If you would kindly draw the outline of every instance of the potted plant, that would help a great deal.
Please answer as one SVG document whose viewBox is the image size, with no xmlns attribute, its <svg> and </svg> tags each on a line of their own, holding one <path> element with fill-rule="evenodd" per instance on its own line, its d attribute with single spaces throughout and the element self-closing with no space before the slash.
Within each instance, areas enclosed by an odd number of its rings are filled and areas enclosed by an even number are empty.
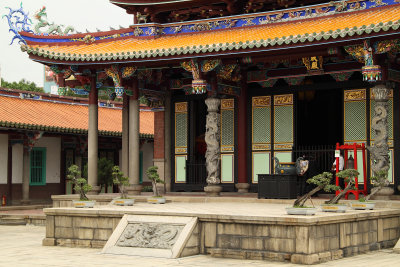
<svg viewBox="0 0 400 267">
<path fill-rule="evenodd" d="M 311 196 L 321 190 L 327 191 L 328 192 L 332 190 L 336 189 L 336 186 L 330 184 L 332 177 L 332 173 L 328 172 L 324 172 L 313 177 L 308 179 L 306 182 L 311 184 L 315 184 L 317 186 L 309 192 L 302 196 L 297 199 L 294 203 L 292 207 L 286 208 L 287 213 L 291 215 L 313 215 L 317 212 L 317 208 L 313 207 L 309 207 L 305 206 L 305 202 L 309 199 L 311 199 Z"/>
<path fill-rule="evenodd" d="M 153 195 L 152 197 L 147 199 L 148 203 L 158 204 L 162 204 L 166 203 L 166 199 L 162 196 L 159 193 L 157 186 L 157 184 L 164 184 L 164 181 L 159 178 L 158 169 L 158 167 L 156 166 L 151 166 L 146 170 L 146 174 L 147 174 L 149 180 L 151 180 L 152 184 L 153 191 Z"/>
<path fill-rule="evenodd" d="M 363 198 L 360 198 L 359 201 L 353 202 L 351 203 L 351 207 L 355 209 L 368 210 L 374 209 L 376 203 L 374 201 L 370 201 L 370 198 L 380 191 L 383 188 L 387 187 L 389 183 L 388 178 L 387 180 L 388 174 L 387 170 L 381 170 L 377 172 L 376 172 L 374 176 L 370 177 L 371 183 L 372 182 L 374 187 L 371 190 L 370 194 L 369 194 Z"/>
<path fill-rule="evenodd" d="M 327 201 L 321 206 L 324 211 L 345 212 L 347 208 L 347 204 L 341 204 L 340 205 L 339 200 L 344 197 L 349 190 L 353 189 L 355 183 L 355 179 L 359 174 L 358 170 L 352 169 L 348 169 L 340 171 L 335 175 L 338 177 L 344 179 L 346 183 L 346 187 L 342 190 L 335 196 L 331 199 Z M 340 189 L 340 187 L 339 187 L 334 190 L 336 190 Z"/>
<path fill-rule="evenodd" d="M 86 193 L 92 189 L 92 186 L 88 184 L 86 179 L 81 177 L 81 172 L 79 171 L 79 167 L 76 165 L 71 165 L 68 169 L 68 173 L 67 177 L 71 180 L 74 185 L 74 191 L 79 192 L 80 198 L 79 196 L 79 201 L 75 200 L 73 200 L 73 206 L 79 208 L 91 208 L 94 206 L 95 202 L 94 200 L 89 200 L 86 195 Z"/>
<path fill-rule="evenodd" d="M 114 199 L 112 202 L 112 204 L 123 206 L 132 206 L 134 203 L 134 199 L 131 199 L 127 197 L 126 185 L 127 186 L 129 186 L 129 178 L 125 176 L 124 175 L 122 171 L 121 172 L 118 166 L 114 166 L 112 169 L 113 183 L 118 186 L 118 188 L 120 192 L 120 198 Z"/>
<path fill-rule="evenodd" d="M 103 157 L 98 159 L 98 176 L 97 181 L 101 188 L 100 192 L 105 192 L 105 189 L 109 186 L 113 184 L 113 182 L 112 169 L 114 165 L 112 161 L 108 159 Z M 88 163 L 86 163 L 83 170 L 83 177 L 86 178 L 88 177 Z"/>
</svg>

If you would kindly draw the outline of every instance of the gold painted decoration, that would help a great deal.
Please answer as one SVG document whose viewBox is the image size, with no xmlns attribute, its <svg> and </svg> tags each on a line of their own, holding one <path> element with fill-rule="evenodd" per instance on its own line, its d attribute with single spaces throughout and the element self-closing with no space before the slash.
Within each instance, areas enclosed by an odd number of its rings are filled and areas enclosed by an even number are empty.
<svg viewBox="0 0 400 267">
<path fill-rule="evenodd" d="M 365 100 L 366 98 L 366 89 L 359 89 L 355 90 L 348 90 L 344 91 L 344 101 L 354 101 Z"/>
<path fill-rule="evenodd" d="M 274 96 L 274 105 L 276 106 L 289 105 L 293 105 L 293 95 L 291 94 L 287 94 L 285 95 L 278 95 Z"/>
<path fill-rule="evenodd" d="M 269 145 L 271 144 L 253 144 L 252 146 L 252 150 L 256 151 L 257 150 L 269 150 L 271 146 Z"/>
<path fill-rule="evenodd" d="M 234 107 L 234 99 L 222 99 L 221 102 L 221 109 L 224 110 L 229 109 L 233 109 Z"/>
<path fill-rule="evenodd" d="M 289 150 L 289 149 L 291 150 L 293 146 L 293 144 L 291 143 L 287 144 L 275 144 L 274 147 L 275 150 Z"/>
<path fill-rule="evenodd" d="M 187 102 L 177 102 L 179 103 L 175 103 L 175 112 L 178 113 L 186 113 L 187 111 Z"/>
<path fill-rule="evenodd" d="M 187 152 L 187 148 L 185 147 L 178 147 L 176 148 L 175 149 L 175 154 L 186 154 Z"/>
<path fill-rule="evenodd" d="M 323 58 L 322 56 L 313 56 L 311 57 L 306 57 L 302 58 L 303 63 L 306 67 L 308 72 L 312 71 L 315 71 L 322 70 Z"/>
<path fill-rule="evenodd" d="M 221 146 L 221 152 L 234 152 L 234 146 Z"/>
<path fill-rule="evenodd" d="M 271 97 L 269 96 L 261 96 L 259 97 L 253 97 L 252 102 L 252 106 L 255 107 L 267 107 L 271 105 Z"/>
</svg>

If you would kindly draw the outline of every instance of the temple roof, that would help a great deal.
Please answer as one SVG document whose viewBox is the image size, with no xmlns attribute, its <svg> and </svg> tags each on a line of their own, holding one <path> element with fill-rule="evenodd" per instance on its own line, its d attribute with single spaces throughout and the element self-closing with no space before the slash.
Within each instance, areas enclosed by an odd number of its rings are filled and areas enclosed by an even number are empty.
<svg viewBox="0 0 400 267">
<path fill-rule="evenodd" d="M 329 7 L 323 12 L 330 15 L 320 15 L 313 12 L 311 18 L 302 13 L 293 19 L 286 17 L 286 13 L 282 13 L 281 23 L 277 18 L 277 14 L 268 15 L 261 14 L 264 20 L 253 17 L 242 17 L 236 21 L 236 27 L 228 27 L 212 30 L 200 30 L 196 32 L 185 31 L 180 27 L 181 32 L 170 34 L 171 26 L 161 34 L 157 36 L 145 36 L 138 34 L 132 37 L 131 32 L 144 31 L 138 27 L 118 31 L 94 33 L 91 41 L 87 41 L 89 37 L 65 36 L 49 36 L 35 35 L 24 32 L 20 33 L 28 43 L 21 48 L 38 61 L 53 62 L 75 62 L 81 64 L 90 64 L 94 61 L 107 63 L 116 62 L 128 62 L 157 60 L 161 58 L 191 57 L 205 55 L 242 53 L 243 51 L 254 52 L 290 46 L 301 46 L 326 42 L 336 42 L 343 38 L 347 40 L 358 39 L 360 35 L 375 34 L 382 32 L 395 31 L 400 27 L 400 5 L 395 4 L 378 8 L 360 9 L 350 12 L 332 13 Z M 144 24 L 148 30 L 155 31 L 156 27 L 152 24 Z M 213 21 L 194 24 L 200 27 L 212 23 Z M 242 20 L 247 21 L 247 25 L 238 25 Z M 275 23 L 267 19 L 277 19 Z"/>
<path fill-rule="evenodd" d="M 65 103 L 55 99 L 53 101 L 47 100 L 21 99 L 20 97 L 0 94 L 0 126 L 3 127 L 30 130 L 35 130 L 71 134 L 87 134 L 88 128 L 88 108 L 87 104 Z M 119 108 L 113 108 L 99 107 L 98 112 L 98 121 L 99 135 L 104 136 L 121 136 L 122 132 L 122 110 Z M 154 112 L 150 111 L 140 111 L 140 138 L 153 138 L 154 130 Z"/>
</svg>

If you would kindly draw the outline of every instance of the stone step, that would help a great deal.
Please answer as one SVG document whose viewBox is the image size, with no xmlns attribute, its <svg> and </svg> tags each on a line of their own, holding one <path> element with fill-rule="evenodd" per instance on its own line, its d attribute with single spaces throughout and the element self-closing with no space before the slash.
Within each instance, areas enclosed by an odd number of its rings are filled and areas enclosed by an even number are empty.
<svg viewBox="0 0 400 267">
<path fill-rule="evenodd" d="M 25 216 L 4 216 L 0 217 L 0 225 L 26 225 L 26 221 Z"/>
</svg>

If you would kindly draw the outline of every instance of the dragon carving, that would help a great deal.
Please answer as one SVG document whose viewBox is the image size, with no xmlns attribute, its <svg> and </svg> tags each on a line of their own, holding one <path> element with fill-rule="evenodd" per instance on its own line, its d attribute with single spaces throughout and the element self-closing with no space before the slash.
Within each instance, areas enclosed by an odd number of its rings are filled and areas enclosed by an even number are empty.
<svg viewBox="0 0 400 267">
<path fill-rule="evenodd" d="M 220 103 L 220 99 L 214 98 L 207 98 L 205 101 L 208 108 L 208 113 L 206 119 L 206 126 L 205 141 L 207 145 L 207 150 L 205 155 L 206 159 L 207 178 L 206 180 L 209 185 L 215 185 L 220 183 L 220 158 L 219 135 L 219 126 L 220 122 L 219 117 L 218 110 Z"/>
<path fill-rule="evenodd" d="M 35 17 L 35 19 L 39 21 L 35 24 L 34 29 L 35 33 L 39 34 L 43 34 L 43 33 L 51 35 L 51 34 L 58 35 L 67 35 L 67 34 L 75 32 L 75 31 L 74 27 L 70 26 L 66 26 L 64 30 L 64 25 L 59 25 L 54 23 L 49 23 L 47 19 L 47 16 L 46 7 L 43 6 L 40 10 L 36 12 Z M 45 31 L 40 30 L 43 28 L 47 28 L 46 29 Z"/>
<path fill-rule="evenodd" d="M 31 23 L 32 23 L 28 16 L 29 14 L 23 10 L 22 3 L 21 1 L 20 8 L 18 9 L 12 9 L 8 7 L 7 7 L 9 10 L 9 14 L 3 16 L 4 19 L 4 17 L 8 20 L 9 28 L 9 32 L 12 32 L 14 35 L 11 41 L 10 45 L 17 39 L 19 44 L 23 45 L 27 43 L 19 33 L 21 31 L 34 33 L 33 32 L 30 28 Z"/>
<path fill-rule="evenodd" d="M 372 89 L 375 97 L 375 115 L 371 123 L 371 127 L 375 132 L 375 139 L 374 146 L 367 146 L 371 156 L 372 165 L 371 167 L 374 174 L 375 174 L 379 171 L 388 171 L 390 162 L 389 155 L 388 141 L 387 120 L 387 98 L 388 90 L 382 85 L 377 85 Z"/>
</svg>

